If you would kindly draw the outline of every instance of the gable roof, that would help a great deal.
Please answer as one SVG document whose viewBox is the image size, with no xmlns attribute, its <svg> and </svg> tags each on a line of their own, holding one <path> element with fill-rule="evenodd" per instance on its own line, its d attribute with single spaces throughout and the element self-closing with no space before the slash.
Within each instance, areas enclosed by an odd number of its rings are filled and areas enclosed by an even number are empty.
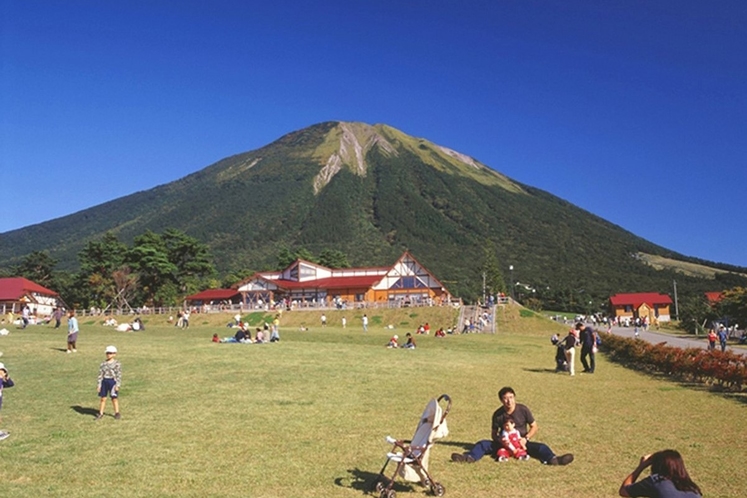
<svg viewBox="0 0 747 498">
<path fill-rule="evenodd" d="M 365 275 L 367 276 L 337 277 L 331 277 L 300 282 L 291 280 L 272 280 L 271 282 L 283 289 L 314 289 L 319 288 L 332 289 L 355 288 L 368 288 L 382 279 L 382 275 Z"/>
<path fill-rule="evenodd" d="M 240 295 L 239 291 L 235 289 L 208 289 L 192 295 L 185 297 L 185 300 L 195 301 L 198 300 L 204 301 L 223 300 L 229 300 Z"/>
<path fill-rule="evenodd" d="M 624 293 L 622 294 L 617 294 L 611 297 L 610 298 L 610 303 L 614 306 L 623 306 L 630 305 L 636 308 L 640 307 L 643 303 L 650 305 L 650 306 L 660 304 L 672 304 L 673 302 L 671 298 L 667 295 L 658 293 Z"/>
<path fill-rule="evenodd" d="M 420 280 L 421 287 L 427 287 L 445 289 L 441 283 L 406 250 L 401 257 L 391 266 L 361 267 L 332 269 L 313 263 L 298 259 L 281 271 L 265 272 L 258 272 L 238 283 L 236 287 L 242 292 L 257 291 L 258 289 L 252 289 L 252 283 L 259 283 L 262 292 L 268 289 L 288 291 L 293 290 L 306 290 L 325 289 L 333 291 L 337 289 L 367 289 L 390 288 L 393 283 L 404 277 L 414 277 Z M 302 266 L 316 270 L 315 274 L 302 275 L 299 269 Z"/>
<path fill-rule="evenodd" d="M 0 278 L 0 301 L 17 301 L 25 295 L 34 293 L 49 296 L 58 296 L 57 292 L 53 291 L 23 277 L 12 277 L 10 278 Z"/>
</svg>

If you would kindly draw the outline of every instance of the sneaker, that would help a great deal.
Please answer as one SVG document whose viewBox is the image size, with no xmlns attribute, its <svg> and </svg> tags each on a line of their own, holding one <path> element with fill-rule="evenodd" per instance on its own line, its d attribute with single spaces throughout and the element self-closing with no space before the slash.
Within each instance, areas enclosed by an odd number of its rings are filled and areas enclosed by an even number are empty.
<svg viewBox="0 0 747 498">
<path fill-rule="evenodd" d="M 475 462 L 474 458 L 466 454 L 460 453 L 452 453 L 451 458 L 452 462 L 465 463 L 473 463 Z"/>
<path fill-rule="evenodd" d="M 118 411 L 118 413 L 115 413 L 114 417 L 116 420 L 120 420 L 121 419 L 121 415 Z"/>
<path fill-rule="evenodd" d="M 96 415 L 95 420 L 99 420 L 103 418 L 105 416 L 101 413 L 100 413 Z"/>
<path fill-rule="evenodd" d="M 6 431 L 0 431 L 0 440 L 3 440 L 9 437 L 10 434 Z"/>
<path fill-rule="evenodd" d="M 77 353 L 77 349 L 73 349 L 73 351 L 72 349 L 73 353 Z"/>
<path fill-rule="evenodd" d="M 558 457 L 556 456 L 552 458 L 550 462 L 548 463 L 551 465 L 561 465 L 561 466 L 570 464 L 574 460 L 574 456 L 571 454 L 565 454 Z"/>
<path fill-rule="evenodd" d="M 73 351 L 70 350 L 65 351 L 68 353 L 66 354 L 69 354 Z"/>
<path fill-rule="evenodd" d="M 498 459 L 499 462 L 507 462 L 509 460 L 508 457 L 503 456 L 499 456 Z"/>
<path fill-rule="evenodd" d="M 524 455 L 518 458 L 522 461 L 526 461 L 530 460 L 530 456 L 528 455 Z"/>
</svg>

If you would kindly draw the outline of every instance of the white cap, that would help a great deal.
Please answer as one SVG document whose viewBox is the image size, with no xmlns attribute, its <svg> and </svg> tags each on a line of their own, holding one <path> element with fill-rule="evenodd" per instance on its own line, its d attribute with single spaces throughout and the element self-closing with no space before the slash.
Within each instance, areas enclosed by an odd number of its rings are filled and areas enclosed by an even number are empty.
<svg viewBox="0 0 747 498">
<path fill-rule="evenodd" d="M 393 335 L 394 339 L 398 339 L 398 335 L 394 335 L 394 337 Z"/>
<path fill-rule="evenodd" d="M 4 364 L 5 363 L 0 363 L 0 370 L 5 370 L 7 373 L 7 370 Z"/>
<path fill-rule="evenodd" d="M 107 346 L 105 350 L 105 353 L 117 353 L 117 349 L 115 346 L 111 345 L 109 346 Z"/>
</svg>

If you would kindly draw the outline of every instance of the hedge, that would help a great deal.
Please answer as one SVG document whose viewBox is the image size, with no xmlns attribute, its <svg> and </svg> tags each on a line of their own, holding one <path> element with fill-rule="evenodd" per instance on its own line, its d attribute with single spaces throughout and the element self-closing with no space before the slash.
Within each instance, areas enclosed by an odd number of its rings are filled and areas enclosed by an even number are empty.
<svg viewBox="0 0 747 498">
<path fill-rule="evenodd" d="M 747 385 L 747 357 L 727 351 L 709 350 L 698 348 L 680 348 L 666 345 L 666 342 L 652 344 L 645 341 L 608 334 L 602 334 L 603 342 L 601 349 L 614 361 L 648 372 L 655 372 L 681 380 L 719 386 L 723 389 L 742 391 Z"/>
</svg>

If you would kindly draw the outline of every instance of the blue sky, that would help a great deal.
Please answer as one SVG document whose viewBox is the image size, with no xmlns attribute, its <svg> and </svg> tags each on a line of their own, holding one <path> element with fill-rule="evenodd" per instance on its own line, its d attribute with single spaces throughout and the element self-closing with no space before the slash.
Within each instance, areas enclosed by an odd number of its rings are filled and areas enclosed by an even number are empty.
<svg viewBox="0 0 747 498">
<path fill-rule="evenodd" d="M 747 2 L 741 1 L 422 1 L 226 1 L 0 1 L 0 169 L 4 181 L 0 198 L 0 233 L 63 216 L 122 196 L 173 181 L 230 155 L 258 148 L 289 132 L 329 119 L 385 124 L 472 156 L 514 179 L 548 191 L 653 242 L 690 256 L 747 267 L 747 167 Z"/>
</svg>

